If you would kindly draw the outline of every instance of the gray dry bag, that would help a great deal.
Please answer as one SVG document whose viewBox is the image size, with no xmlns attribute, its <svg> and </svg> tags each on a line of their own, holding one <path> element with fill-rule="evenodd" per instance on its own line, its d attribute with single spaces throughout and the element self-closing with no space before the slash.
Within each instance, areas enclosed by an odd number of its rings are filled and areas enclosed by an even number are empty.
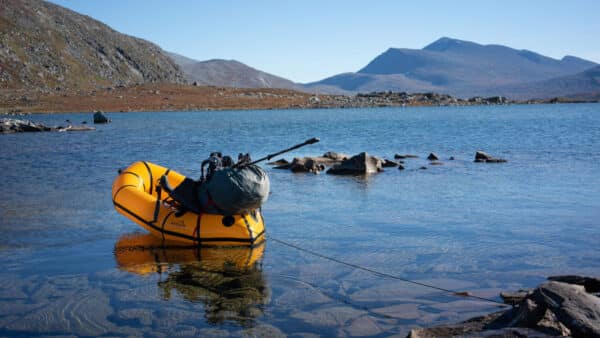
<svg viewBox="0 0 600 338">
<path fill-rule="evenodd" d="M 204 181 L 199 190 L 199 198 L 203 212 L 214 214 L 232 215 L 245 213 L 258 208 L 267 200 L 270 188 L 269 180 L 265 171 L 257 165 L 247 165 L 236 168 L 229 167 L 214 171 L 208 180 Z"/>
</svg>

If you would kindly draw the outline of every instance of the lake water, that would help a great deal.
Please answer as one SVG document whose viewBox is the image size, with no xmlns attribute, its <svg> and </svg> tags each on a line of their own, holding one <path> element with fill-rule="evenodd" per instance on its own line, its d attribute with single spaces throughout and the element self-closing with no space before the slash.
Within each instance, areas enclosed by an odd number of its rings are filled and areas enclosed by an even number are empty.
<svg viewBox="0 0 600 338">
<path fill-rule="evenodd" d="M 346 177 L 293 173 L 268 168 L 272 193 L 263 210 L 269 236 L 321 254 L 403 278 L 498 300 L 499 291 L 533 287 L 552 274 L 599 274 L 600 265 L 600 104 L 458 107 L 138 113 L 110 113 L 113 122 L 92 132 L 0 135 L 0 160 L 3 177 L 0 186 L 0 336 L 70 335 L 87 336 L 279 336 L 404 336 L 410 328 L 454 322 L 501 309 L 493 303 L 458 297 L 440 291 L 370 274 L 294 249 L 271 240 L 253 251 L 240 249 L 178 249 L 154 247 L 142 229 L 116 212 L 111 203 L 111 185 L 118 169 L 141 159 L 164 165 L 191 177 L 199 177 L 199 164 L 212 150 L 234 155 L 250 151 L 255 159 L 318 135 L 321 142 L 282 156 L 289 158 L 333 151 L 354 154 L 364 151 L 392 159 L 395 153 L 420 155 L 417 159 L 405 159 L 406 170 L 391 168 L 371 177 Z M 55 125 L 92 119 L 90 114 L 31 115 L 33 120 Z M 499 165 L 472 163 L 477 149 L 510 161 Z M 438 154 L 444 164 L 432 167 L 425 158 L 431 152 Z"/>
</svg>

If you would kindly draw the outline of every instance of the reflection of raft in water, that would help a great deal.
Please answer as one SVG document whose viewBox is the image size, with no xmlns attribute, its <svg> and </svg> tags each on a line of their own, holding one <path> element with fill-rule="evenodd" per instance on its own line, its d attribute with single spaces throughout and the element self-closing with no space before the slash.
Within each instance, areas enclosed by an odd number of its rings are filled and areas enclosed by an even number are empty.
<svg viewBox="0 0 600 338">
<path fill-rule="evenodd" d="M 220 323 L 226 320 L 234 320 L 244 325 L 251 324 L 254 319 L 262 314 L 262 308 L 269 300 L 270 292 L 258 263 L 263 255 L 264 244 L 253 247 L 228 247 L 224 248 L 183 246 L 179 243 L 166 242 L 149 234 L 134 234 L 121 237 L 115 246 L 115 258 L 120 269 L 142 275 L 165 272 L 168 276 L 157 283 L 164 299 L 169 300 L 174 290 L 189 302 L 204 302 L 206 317 L 210 323 Z"/>
<path fill-rule="evenodd" d="M 199 247 L 185 246 L 175 242 L 165 242 L 161 239 L 149 234 L 132 234 L 122 236 L 115 246 L 115 258 L 120 269 L 142 275 L 165 271 L 164 267 L 173 264 L 193 264 L 199 269 L 216 272 L 244 272 L 253 268 L 255 264 L 262 256 L 264 249 L 264 244 L 253 247 L 228 247 L 224 248 L 214 247 Z"/>
<path fill-rule="evenodd" d="M 195 182 L 174 171 L 148 162 L 136 162 L 121 172 L 113 183 L 112 192 L 113 202 L 117 211 L 160 238 L 167 240 L 183 242 L 203 246 L 250 246 L 257 245 L 264 240 L 264 222 L 260 209 L 238 215 L 228 216 L 187 211 L 182 216 L 176 207 L 176 203 L 166 191 L 161 191 L 159 187 L 159 180 L 164 174 L 170 184 L 180 190 L 191 192 L 195 191 Z"/>
</svg>

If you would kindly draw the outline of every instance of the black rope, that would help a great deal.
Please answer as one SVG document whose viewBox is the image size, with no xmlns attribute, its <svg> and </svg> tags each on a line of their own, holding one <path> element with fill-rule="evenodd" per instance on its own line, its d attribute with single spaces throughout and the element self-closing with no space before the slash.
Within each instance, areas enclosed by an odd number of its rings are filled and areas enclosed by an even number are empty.
<svg viewBox="0 0 600 338">
<path fill-rule="evenodd" d="M 382 272 L 347 262 L 315 252 L 273 237 L 269 235 L 268 238 L 272 241 L 321 258 L 356 269 L 368 272 L 376 276 L 389 278 L 437 290 L 453 294 L 454 296 L 467 297 L 499 304 L 507 307 L 510 306 L 502 302 L 488 298 L 472 295 L 464 292 L 460 292 L 440 287 L 419 282 L 411 280 L 394 275 Z"/>
</svg>

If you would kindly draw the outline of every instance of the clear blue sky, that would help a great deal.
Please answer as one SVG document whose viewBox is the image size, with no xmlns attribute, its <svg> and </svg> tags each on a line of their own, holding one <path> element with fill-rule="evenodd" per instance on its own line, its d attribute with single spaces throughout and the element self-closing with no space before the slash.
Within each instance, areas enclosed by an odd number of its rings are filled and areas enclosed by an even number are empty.
<svg viewBox="0 0 600 338">
<path fill-rule="evenodd" d="M 186 0 L 161 1 L 157 0 L 53 0 L 51 1 L 104 22 L 118 31 L 154 42 L 166 50 L 199 60 L 218 58 L 238 60 L 255 68 L 299 82 L 311 82 L 339 73 L 356 71 L 390 47 L 421 48 L 439 38 L 445 36 L 487 44 L 500 44 L 519 49 L 528 49 L 557 59 L 567 55 L 574 55 L 600 63 L 600 0 L 494 1 L 357 1 L 347 0 L 343 1 L 227 0 L 204 1 Z"/>
</svg>

